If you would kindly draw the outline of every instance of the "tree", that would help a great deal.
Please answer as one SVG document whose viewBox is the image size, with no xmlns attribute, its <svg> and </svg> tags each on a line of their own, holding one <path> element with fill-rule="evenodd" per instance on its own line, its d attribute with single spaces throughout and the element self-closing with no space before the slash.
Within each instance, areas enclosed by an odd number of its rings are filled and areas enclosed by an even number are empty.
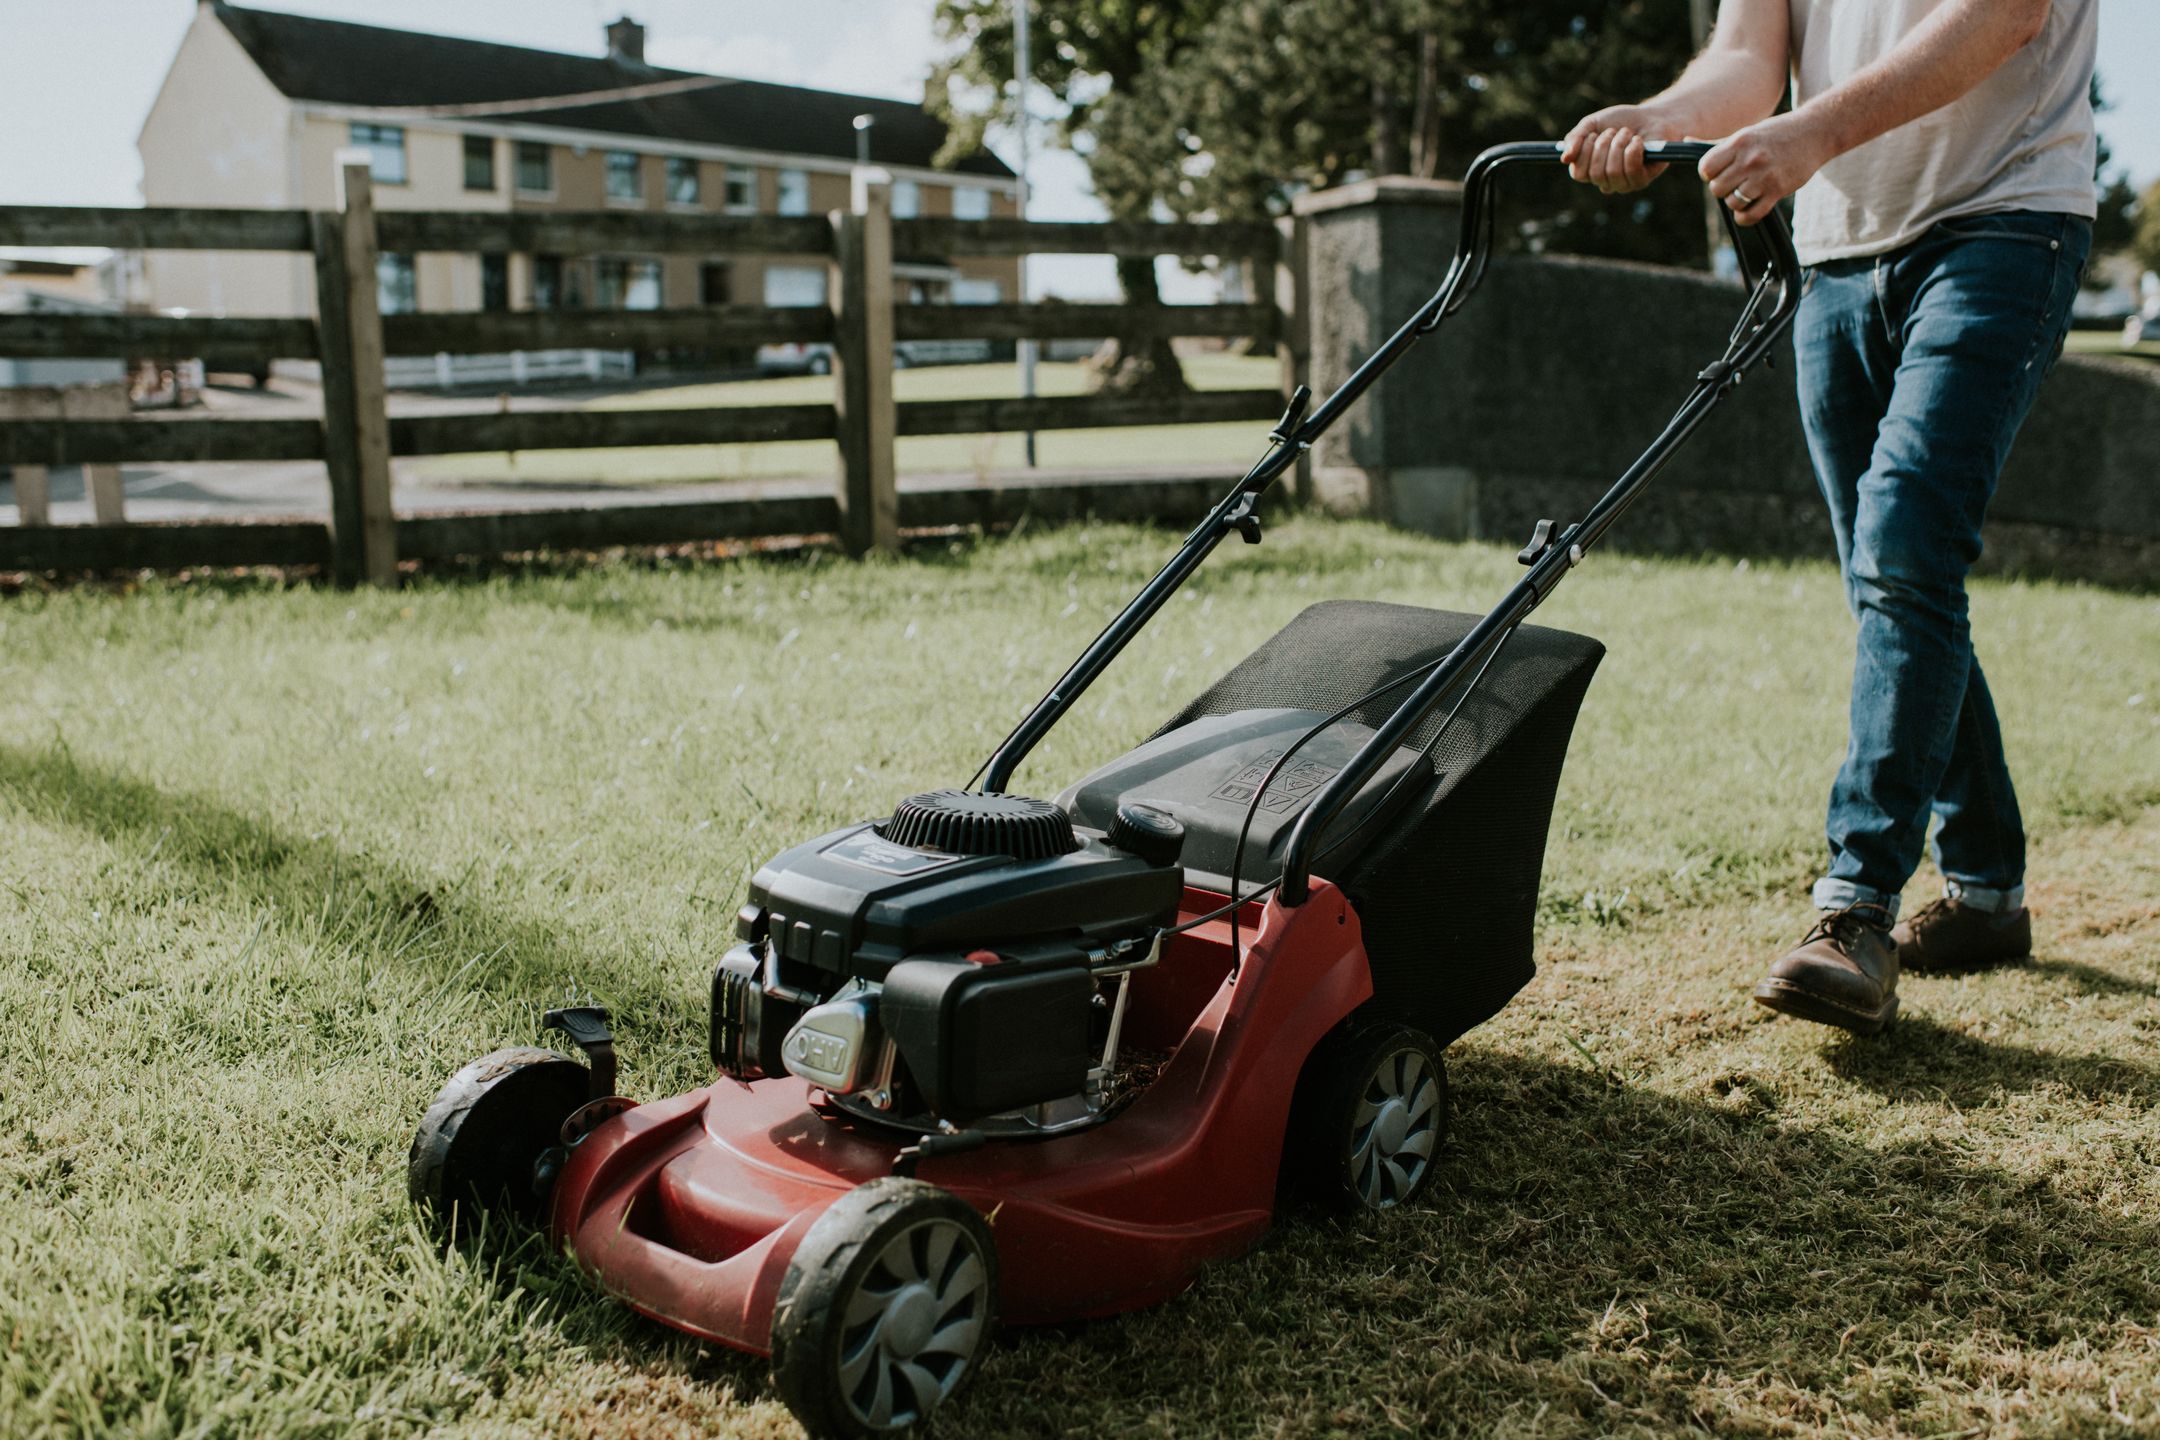
<svg viewBox="0 0 2160 1440">
<path fill-rule="evenodd" d="M 1164 191 L 1164 178 L 1182 159 L 1174 128 L 1166 127 L 1161 89 L 1146 82 L 1176 68 L 1213 18 L 1214 0 L 1032 0 L 1030 76 L 1066 107 L 1055 137 L 1086 158 L 1096 193 L 1114 220 L 1146 220 Z M 1015 121 L 1013 0 L 938 0 L 933 25 L 944 52 L 928 79 L 925 104 L 949 125 L 948 155 L 964 154 L 979 146 L 989 125 Z M 1105 387 L 1129 390 L 1185 388 L 1184 378 L 1166 339 L 1119 347 L 1103 372 Z M 1116 270 L 1128 304 L 1160 303 L 1152 258 L 1119 257 Z"/>
<path fill-rule="evenodd" d="M 2097 214 L 2094 223 L 2092 253 L 2097 256 L 2125 250 L 2134 244 L 2137 226 L 2138 197 L 2126 173 L 2118 169 L 2111 177 L 2108 173 L 2114 156 L 2103 135 L 2099 136 L 2096 147 L 2095 178 L 2097 194 Z M 2090 100 L 2096 116 L 2113 108 L 2096 73 L 2090 82 Z M 2099 279 L 2097 269 L 2089 279 Z"/>
<path fill-rule="evenodd" d="M 2135 233 L 2131 246 L 2132 253 L 2142 270 L 2160 273 L 2160 182 L 2156 182 L 2143 193 L 2137 209 Z"/>
<path fill-rule="evenodd" d="M 1175 212 L 1245 218 L 1279 212 L 1298 189 L 1339 184 L 1357 172 L 1396 171 L 1429 177 L 1458 175 L 1478 151 L 1500 141 L 1556 138 L 1584 113 L 1622 97 L 1641 97 L 1666 85 L 1690 57 L 1691 41 L 1687 0 L 1644 0 L 1593 8 L 1568 0 L 1225 0 L 1198 42 L 1185 48 L 1176 70 L 1153 78 L 1167 98 L 1156 108 L 1174 112 L 1187 164 L 1162 198 Z M 1684 260 L 1703 258 L 1700 199 L 1690 183 L 1659 187 L 1619 204 L 1570 184 L 1556 171 L 1523 183 L 1535 188 L 1517 213 L 1542 217 L 1517 237 L 1534 247 Z"/>
</svg>

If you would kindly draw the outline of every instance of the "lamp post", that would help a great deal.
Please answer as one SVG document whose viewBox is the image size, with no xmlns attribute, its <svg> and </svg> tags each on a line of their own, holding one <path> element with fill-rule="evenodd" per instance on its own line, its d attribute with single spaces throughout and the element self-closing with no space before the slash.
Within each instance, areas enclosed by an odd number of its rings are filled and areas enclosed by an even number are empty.
<svg viewBox="0 0 2160 1440">
<path fill-rule="evenodd" d="M 852 122 L 856 135 L 856 164 L 867 166 L 871 158 L 871 132 L 876 122 L 874 116 L 867 113 L 855 115 Z"/>
</svg>

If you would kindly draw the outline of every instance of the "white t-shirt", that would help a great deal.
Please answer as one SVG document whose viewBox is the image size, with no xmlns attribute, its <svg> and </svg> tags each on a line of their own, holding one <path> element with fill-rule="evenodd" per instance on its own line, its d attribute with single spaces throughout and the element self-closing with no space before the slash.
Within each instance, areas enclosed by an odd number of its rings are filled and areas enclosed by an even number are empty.
<svg viewBox="0 0 2160 1440">
<path fill-rule="evenodd" d="M 1802 263 L 1881 253 L 1907 244 L 1943 218 L 2008 210 L 2035 210 L 2094 217 L 2096 141 L 2089 91 L 2097 45 L 2097 0 L 2053 0 L 2043 31 L 1965 96 L 1829 161 L 1796 196 L 1795 239 Z M 1802 105 L 1881 58 L 1948 0 L 1789 0 L 1795 107 Z"/>
</svg>

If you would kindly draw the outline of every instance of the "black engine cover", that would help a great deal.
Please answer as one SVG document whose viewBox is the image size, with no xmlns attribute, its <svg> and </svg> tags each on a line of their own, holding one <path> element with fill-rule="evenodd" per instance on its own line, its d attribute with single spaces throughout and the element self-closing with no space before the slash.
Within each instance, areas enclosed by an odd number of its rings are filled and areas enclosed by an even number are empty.
<svg viewBox="0 0 2160 1440">
<path fill-rule="evenodd" d="M 841 974 L 880 983 L 892 966 L 908 956 L 1068 941 L 1079 944 L 1097 938 L 1124 938 L 1173 921 L 1184 882 L 1179 867 L 1154 865 L 1091 838 L 1070 853 L 1026 862 L 1000 855 L 964 856 L 900 845 L 884 839 L 867 823 L 843 828 L 780 854 L 753 877 L 743 939 L 768 939 L 781 982 L 823 992 L 831 988 L 829 977 Z"/>
<path fill-rule="evenodd" d="M 965 960 L 908 960 L 891 968 L 880 995 L 880 1018 L 935 1113 L 960 1121 L 1071 1095 L 1081 1089 L 1094 1059 L 1089 1042 L 1094 981 L 1084 965 L 976 963 Z"/>
</svg>

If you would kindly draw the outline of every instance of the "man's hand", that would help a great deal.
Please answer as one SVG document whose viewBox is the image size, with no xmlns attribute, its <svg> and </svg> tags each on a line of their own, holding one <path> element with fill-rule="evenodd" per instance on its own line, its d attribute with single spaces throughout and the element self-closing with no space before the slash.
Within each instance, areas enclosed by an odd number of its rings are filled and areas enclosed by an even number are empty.
<svg viewBox="0 0 2160 1440">
<path fill-rule="evenodd" d="M 1752 226 L 1766 217 L 1779 201 L 1799 190 L 1838 151 L 1812 116 L 1803 111 L 1777 115 L 1733 133 L 1702 158 L 1697 169 L 1715 197 L 1728 206 L 1737 225 Z"/>
<path fill-rule="evenodd" d="M 1648 165 L 1644 159 L 1645 141 L 1682 139 L 1666 116 L 1652 106 L 1622 105 L 1599 110 L 1577 122 L 1565 138 L 1561 156 L 1574 180 L 1595 185 L 1605 194 L 1629 193 L 1646 187 L 1668 168 L 1664 164 Z"/>
</svg>

